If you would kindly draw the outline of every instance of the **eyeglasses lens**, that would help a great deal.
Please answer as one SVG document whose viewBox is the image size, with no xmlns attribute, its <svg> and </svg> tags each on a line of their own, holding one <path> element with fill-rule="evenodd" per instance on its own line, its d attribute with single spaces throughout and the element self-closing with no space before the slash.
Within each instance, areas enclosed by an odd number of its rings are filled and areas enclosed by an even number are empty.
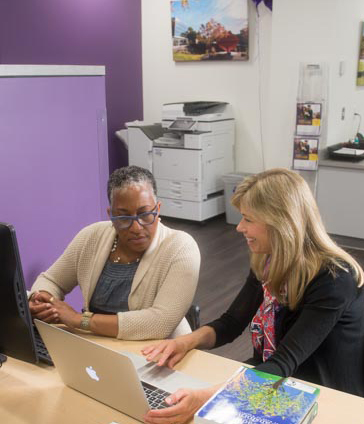
<svg viewBox="0 0 364 424">
<path fill-rule="evenodd" d="M 138 215 L 136 219 L 140 225 L 151 225 L 155 220 L 155 214 L 153 213 L 146 213 L 144 214 Z M 123 219 L 118 219 L 116 222 L 117 226 L 121 229 L 126 229 L 130 227 L 135 219 L 121 218 Z"/>
<path fill-rule="evenodd" d="M 155 214 L 153 213 L 147 213 L 138 217 L 138 221 L 142 224 L 146 225 L 151 224 L 154 222 L 155 218 Z"/>
</svg>

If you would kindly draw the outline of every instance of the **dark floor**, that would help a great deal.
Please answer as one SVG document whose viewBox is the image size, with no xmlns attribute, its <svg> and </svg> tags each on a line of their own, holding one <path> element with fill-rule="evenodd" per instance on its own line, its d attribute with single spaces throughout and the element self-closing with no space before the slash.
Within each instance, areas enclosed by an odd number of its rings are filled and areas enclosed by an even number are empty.
<svg viewBox="0 0 364 424">
<path fill-rule="evenodd" d="M 240 289 L 249 271 L 249 255 L 248 248 L 242 236 L 236 232 L 235 226 L 226 223 L 224 214 L 207 221 L 203 224 L 196 222 L 162 217 L 163 223 L 173 228 L 183 230 L 192 235 L 197 242 L 201 252 L 201 265 L 199 282 L 194 302 L 201 307 L 201 325 L 218 317 L 225 311 Z M 246 330 L 243 335 L 232 343 L 211 351 L 225 357 L 241 361 L 248 359 L 253 354 L 249 334 Z M 364 268 L 364 240 L 338 236 L 333 236 L 336 242 L 353 255 Z"/>
</svg>

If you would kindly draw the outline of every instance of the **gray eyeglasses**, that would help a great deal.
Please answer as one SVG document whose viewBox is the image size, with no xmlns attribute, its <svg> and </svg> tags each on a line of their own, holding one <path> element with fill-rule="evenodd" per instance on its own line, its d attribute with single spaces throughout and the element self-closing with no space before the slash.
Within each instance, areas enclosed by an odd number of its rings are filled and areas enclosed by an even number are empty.
<svg viewBox="0 0 364 424">
<path fill-rule="evenodd" d="M 158 213 L 155 210 L 158 204 L 156 204 L 154 208 L 150 212 L 146 212 L 133 216 L 129 215 L 123 216 L 110 216 L 111 221 L 113 222 L 118 229 L 127 229 L 131 227 L 134 221 L 136 221 L 142 226 L 147 226 L 153 224 Z"/>
</svg>

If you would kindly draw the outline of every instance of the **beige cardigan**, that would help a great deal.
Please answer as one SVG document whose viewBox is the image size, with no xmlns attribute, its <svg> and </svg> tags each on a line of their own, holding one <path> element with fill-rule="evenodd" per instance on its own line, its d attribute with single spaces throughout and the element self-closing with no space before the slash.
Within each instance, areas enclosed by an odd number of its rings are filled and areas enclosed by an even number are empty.
<svg viewBox="0 0 364 424">
<path fill-rule="evenodd" d="M 128 299 L 129 311 L 118 313 L 118 334 L 116 338 L 130 340 L 159 339 L 169 337 L 183 318 L 192 302 L 198 281 L 200 262 L 200 253 L 197 245 L 193 238 L 187 233 L 171 229 L 159 222 L 156 233 L 151 244 L 143 256 L 138 267 L 132 283 L 131 291 Z M 115 236 L 115 231 L 109 220 L 93 224 L 82 229 L 71 242 L 64 252 L 46 272 L 40 274 L 31 289 L 31 293 L 38 290 L 44 290 L 50 293 L 55 297 L 61 299 L 77 285 L 79 285 L 84 299 L 84 308 L 88 309 L 93 292 L 109 255 Z"/>
</svg>

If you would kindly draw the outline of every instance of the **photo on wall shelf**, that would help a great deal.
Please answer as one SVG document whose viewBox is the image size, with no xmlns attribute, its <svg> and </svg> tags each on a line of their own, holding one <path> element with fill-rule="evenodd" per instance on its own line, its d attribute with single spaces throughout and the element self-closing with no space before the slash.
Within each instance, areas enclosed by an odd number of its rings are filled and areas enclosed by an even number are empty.
<svg viewBox="0 0 364 424">
<path fill-rule="evenodd" d="M 171 1 L 171 14 L 173 57 L 175 62 L 188 61 L 210 61 L 219 60 L 244 61 L 248 60 L 248 0 L 181 0 L 179 1 Z"/>
<path fill-rule="evenodd" d="M 296 135 L 316 136 L 320 134 L 321 127 L 321 123 L 322 103 L 297 103 L 296 131 Z"/>
<path fill-rule="evenodd" d="M 318 166 L 318 150 L 319 138 L 304 138 L 296 137 L 294 140 L 293 168 L 293 169 L 298 170 L 317 170 Z"/>
<path fill-rule="evenodd" d="M 357 75 L 357 86 L 364 86 L 364 22 L 362 22 L 361 29 L 360 45 L 359 54 L 358 68 Z"/>
</svg>

